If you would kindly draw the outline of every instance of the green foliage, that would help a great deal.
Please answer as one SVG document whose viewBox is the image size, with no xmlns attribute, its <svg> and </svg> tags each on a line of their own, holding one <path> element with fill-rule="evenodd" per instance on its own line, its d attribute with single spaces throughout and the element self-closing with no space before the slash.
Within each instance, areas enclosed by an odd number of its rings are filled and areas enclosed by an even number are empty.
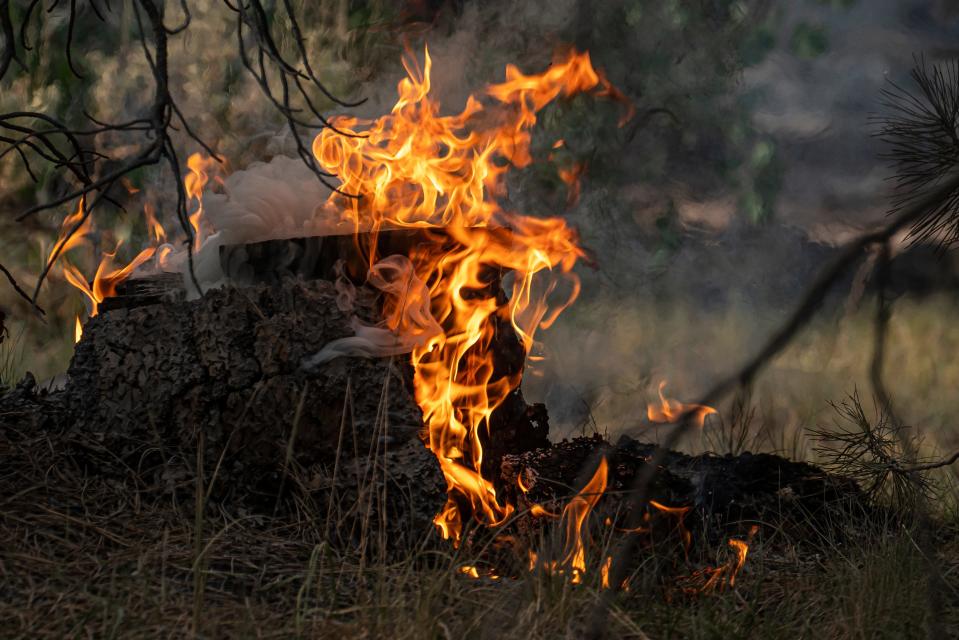
<svg viewBox="0 0 959 640">
<path fill-rule="evenodd" d="M 908 471 L 908 467 L 916 463 L 913 452 L 919 450 L 921 444 L 913 428 L 899 423 L 880 404 L 876 404 L 873 418 L 868 417 L 857 392 L 834 406 L 836 418 L 831 426 L 809 429 L 817 444 L 815 450 L 823 460 L 824 467 L 838 474 L 856 479 L 869 496 L 884 500 L 903 513 L 913 513 L 920 502 L 928 501 L 932 497 L 934 486 L 925 473 Z"/>
</svg>

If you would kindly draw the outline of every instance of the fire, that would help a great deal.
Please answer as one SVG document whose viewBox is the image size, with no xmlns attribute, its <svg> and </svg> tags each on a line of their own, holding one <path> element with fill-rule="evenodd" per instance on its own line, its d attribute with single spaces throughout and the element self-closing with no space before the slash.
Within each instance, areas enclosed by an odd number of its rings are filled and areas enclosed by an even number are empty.
<svg viewBox="0 0 959 640">
<path fill-rule="evenodd" d="M 479 578 L 480 576 L 479 572 L 476 566 L 470 565 L 464 565 L 459 568 L 460 573 L 468 576 L 475 579 Z"/>
<path fill-rule="evenodd" d="M 196 203 L 194 211 L 189 216 L 189 221 L 194 233 L 194 250 L 199 250 L 208 234 L 203 223 L 203 208 L 202 193 L 210 178 L 210 174 L 218 164 L 213 157 L 207 157 L 200 153 L 194 153 L 187 159 L 187 166 L 190 171 L 184 178 L 184 186 L 187 196 Z"/>
<path fill-rule="evenodd" d="M 61 224 L 58 237 L 47 259 L 48 267 L 61 256 L 72 249 L 85 243 L 87 237 L 93 230 L 92 217 L 87 217 L 78 228 L 74 229 L 84 219 L 85 209 L 85 197 L 81 197 L 78 202 L 76 211 L 66 216 Z"/>
<path fill-rule="evenodd" d="M 610 585 L 609 578 L 609 574 L 611 566 L 612 560 L 612 556 L 607 556 L 604 562 L 600 567 L 601 577 L 601 588 L 608 589 Z"/>
<path fill-rule="evenodd" d="M 581 181 L 586 169 L 586 164 L 582 162 L 578 162 L 567 168 L 561 168 L 558 172 L 560 178 L 566 185 L 568 190 L 567 201 L 567 206 L 571 207 L 578 203 L 581 193 Z"/>
<path fill-rule="evenodd" d="M 417 281 L 426 285 L 419 291 L 386 298 L 385 313 L 392 331 L 405 337 L 416 328 L 406 310 L 426 307 L 436 324 L 417 338 L 412 351 L 415 399 L 423 411 L 427 445 L 438 458 L 447 486 L 447 503 L 434 520 L 441 534 L 458 544 L 465 520 L 470 517 L 487 526 L 501 525 L 513 512 L 514 506 L 499 499 L 491 481 L 482 475 L 483 449 L 479 436 L 488 428 L 491 414 L 520 383 L 519 373 L 495 374 L 490 350 L 497 319 L 509 320 L 528 355 L 538 328 L 547 328 L 577 296 L 580 284 L 571 269 L 584 254 L 575 231 L 559 218 L 533 218 L 502 209 L 496 199 L 505 194 L 505 174 L 510 166 L 525 167 L 531 163 L 530 129 L 537 121 L 537 112 L 555 98 L 593 90 L 615 96 L 609 82 L 592 67 L 588 53 L 571 52 L 558 58 L 546 72 L 527 76 L 509 64 L 505 82 L 486 88 L 492 105 L 470 95 L 460 114 L 440 115 L 440 103 L 430 95 L 432 61 L 427 48 L 422 69 L 410 56 L 403 62 L 408 75 L 397 84 L 398 99 L 390 113 L 370 122 L 344 116 L 334 119 L 335 128 L 355 136 L 324 129 L 313 141 L 313 152 L 321 166 L 342 181 L 330 198 L 359 231 L 370 231 L 373 237 L 383 228 L 442 228 L 450 243 L 421 248 L 411 259 Z M 489 274 L 506 271 L 515 274 L 508 302 L 504 304 L 488 292 Z M 568 293 L 557 301 L 552 296 L 565 280 Z M 377 261 L 374 241 L 368 252 L 371 269 Z"/>
<path fill-rule="evenodd" d="M 659 511 L 677 518 L 677 528 L 683 541 L 684 547 L 687 551 L 691 545 L 692 539 L 691 534 L 685 525 L 685 518 L 691 507 L 670 507 L 662 504 L 654 500 L 650 500 L 649 504 Z"/>
<path fill-rule="evenodd" d="M 732 538 L 726 541 L 734 555 L 724 563 L 716 567 L 710 567 L 696 572 L 682 580 L 681 583 L 685 583 L 683 590 L 690 594 L 702 592 L 707 593 L 724 590 L 735 586 L 736 579 L 745 564 L 752 539 L 758 531 L 758 526 L 754 525 L 750 528 L 746 541 Z"/>
<path fill-rule="evenodd" d="M 535 503 L 528 502 L 529 506 L 529 513 L 535 517 L 541 517 L 551 519 L 559 519 L 561 515 L 549 511 L 540 505 Z M 525 475 L 530 473 L 530 469 L 522 472 L 517 475 L 516 484 L 525 498 L 530 489 L 529 480 L 525 479 Z"/>
<path fill-rule="evenodd" d="M 604 457 L 590 480 L 577 495 L 573 497 L 563 510 L 562 518 L 565 528 L 565 546 L 562 564 L 571 570 L 571 582 L 576 585 L 580 582 L 586 569 L 583 527 L 587 517 L 605 491 L 607 485 L 608 469 L 608 463 Z"/>
<path fill-rule="evenodd" d="M 120 244 L 119 242 L 113 252 L 104 252 L 91 285 L 76 266 L 63 259 L 62 271 L 66 280 L 85 295 L 91 304 L 90 318 L 98 314 L 100 304 L 105 299 L 116 295 L 116 287 L 125 280 L 140 266 L 152 258 L 156 247 L 149 247 L 140 251 L 129 263 L 120 267 L 114 267 L 114 261 Z"/>
<path fill-rule="evenodd" d="M 731 539 L 727 541 L 730 547 L 734 549 L 736 555 L 734 560 L 735 564 L 732 568 L 729 577 L 729 587 L 735 586 L 735 581 L 736 577 L 744 565 L 747 557 L 749 547 L 748 543 L 740 540 Z"/>
<path fill-rule="evenodd" d="M 659 423 L 674 423 L 680 421 L 687 414 L 692 413 L 692 420 L 702 429 L 706 416 L 717 413 L 715 408 L 697 404 L 685 404 L 673 399 L 667 399 L 663 393 L 666 383 L 665 379 L 659 383 L 658 392 L 660 401 L 658 405 L 650 402 L 647 407 L 647 417 L 650 422 Z"/>
<path fill-rule="evenodd" d="M 150 202 L 144 203 L 144 216 L 152 237 L 154 243 L 158 245 L 165 243 L 167 239 L 166 233 L 163 227 L 157 219 L 154 205 Z"/>
<path fill-rule="evenodd" d="M 550 519 L 559 519 L 561 515 L 549 511 L 544 508 L 538 504 L 532 504 L 530 507 L 530 514 L 536 517 L 544 517 Z"/>
<path fill-rule="evenodd" d="M 530 488 L 524 479 L 524 475 L 521 471 L 517 476 L 516 482 L 517 486 L 524 495 L 528 493 Z"/>
<path fill-rule="evenodd" d="M 84 294 L 90 304 L 90 317 L 96 316 L 103 300 L 116 295 L 117 286 L 132 275 L 141 266 L 154 258 L 162 266 L 173 249 L 167 242 L 167 233 L 157 218 L 155 206 L 149 202 L 144 204 L 144 219 L 150 239 L 147 247 L 143 249 L 127 263 L 121 266 L 115 265 L 116 255 L 122 243 L 117 243 L 112 252 L 106 250 L 101 254 L 92 282 L 73 264 L 63 257 L 70 250 L 88 243 L 87 238 L 93 231 L 92 218 L 86 219 L 74 233 L 70 233 L 83 218 L 85 201 L 81 196 L 75 212 L 66 216 L 62 222 L 58 238 L 47 259 L 49 266 L 59 261 L 62 274 L 67 282 Z M 188 217 L 195 234 L 195 248 L 199 248 L 209 231 L 203 221 L 202 191 L 209 179 L 209 172 L 215 163 L 214 159 L 195 153 L 188 158 L 189 173 L 184 176 L 184 185 L 189 197 L 196 202 L 194 211 Z M 78 315 L 74 332 L 75 342 L 79 342 L 82 335 L 82 324 Z M 124 183 L 131 196 L 141 191 L 130 184 Z"/>
</svg>

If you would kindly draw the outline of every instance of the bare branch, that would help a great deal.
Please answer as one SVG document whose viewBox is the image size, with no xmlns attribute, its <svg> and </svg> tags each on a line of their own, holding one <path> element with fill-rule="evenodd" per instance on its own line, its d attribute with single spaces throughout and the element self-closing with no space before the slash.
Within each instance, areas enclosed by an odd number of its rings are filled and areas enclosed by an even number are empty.
<svg viewBox="0 0 959 640">
<path fill-rule="evenodd" d="M 899 466 L 898 470 L 908 473 L 913 473 L 927 471 L 949 466 L 959 461 L 959 450 L 950 456 L 939 461 L 923 464 L 908 466 Z"/>
<path fill-rule="evenodd" d="M 11 286 L 18 295 L 29 303 L 38 313 L 41 316 L 45 315 L 45 311 L 33 301 L 29 295 L 21 288 L 14 277 L 6 267 L 0 262 L 0 270 L 5 276 Z"/>
</svg>

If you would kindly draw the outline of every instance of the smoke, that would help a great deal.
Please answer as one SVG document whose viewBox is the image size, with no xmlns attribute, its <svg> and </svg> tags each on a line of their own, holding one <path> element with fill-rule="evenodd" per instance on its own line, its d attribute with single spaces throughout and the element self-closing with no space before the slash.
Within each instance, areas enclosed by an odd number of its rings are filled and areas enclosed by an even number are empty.
<svg viewBox="0 0 959 640">
<path fill-rule="evenodd" d="M 532 362 L 523 383 L 527 395 L 548 405 L 554 439 L 588 428 L 613 433 L 637 429 L 661 379 L 670 381 L 669 392 L 690 401 L 745 360 L 789 313 L 798 297 L 843 241 L 883 219 L 887 205 L 887 171 L 869 125 L 869 116 L 881 110 L 879 93 L 888 80 L 905 83 L 916 52 L 947 57 L 959 33 L 959 20 L 934 1 L 740 3 L 745 16 L 625 0 L 617 3 L 551 2 L 468 4 L 442 35 L 439 28 L 428 35 L 436 90 L 447 107 L 459 108 L 467 94 L 498 78 L 508 62 L 527 70 L 543 69 L 556 46 L 573 43 L 590 51 L 594 63 L 637 104 L 637 120 L 619 131 L 615 115 L 601 104 L 578 101 L 545 111 L 538 126 L 538 163 L 511 179 L 508 204 L 525 213 L 564 216 L 577 227 L 596 264 L 580 267 L 583 295 L 551 328 L 538 334 L 543 362 Z M 761 380 L 756 402 L 777 419 L 818 421 L 827 404 L 868 379 L 861 359 L 842 353 L 837 315 L 847 308 L 852 275 L 835 293 L 821 322 Z M 567 208 L 565 187 L 556 177 L 557 170 L 579 160 L 587 164 L 579 204 Z M 557 139 L 565 139 L 564 157 L 551 157 L 550 146 Z M 792 415 L 814 402 L 807 416 Z"/>
<path fill-rule="evenodd" d="M 304 369 L 313 369 L 340 356 L 381 357 L 409 353 L 416 347 L 421 347 L 442 334 L 442 329 L 431 313 L 429 287 L 416 275 L 412 262 L 406 256 L 394 255 L 382 259 L 371 268 L 368 279 L 370 285 L 383 293 L 386 299 L 385 306 L 396 310 L 398 317 L 389 318 L 383 323 L 371 326 L 353 315 L 351 322 L 355 335 L 333 341 L 303 363 Z M 338 294 L 350 287 L 347 280 L 340 275 L 337 281 Z M 343 310 L 342 295 L 338 295 L 338 306 Z"/>
<path fill-rule="evenodd" d="M 300 159 L 279 155 L 266 162 L 254 162 L 244 169 L 231 174 L 204 193 L 202 223 L 217 230 L 205 239 L 194 258 L 194 274 L 203 289 L 221 286 L 225 281 L 220 259 L 220 247 L 278 239 L 354 233 L 358 227 L 327 201 L 329 191 Z M 157 252 L 163 256 L 162 270 L 182 272 L 188 290 L 193 292 L 186 249 L 181 246 L 170 246 L 172 253 Z"/>
</svg>

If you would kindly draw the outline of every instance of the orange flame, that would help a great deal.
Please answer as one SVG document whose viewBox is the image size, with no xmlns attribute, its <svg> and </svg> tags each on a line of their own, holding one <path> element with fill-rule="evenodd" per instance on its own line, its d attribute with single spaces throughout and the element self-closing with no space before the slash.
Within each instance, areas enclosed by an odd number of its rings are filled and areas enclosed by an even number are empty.
<svg viewBox="0 0 959 640">
<path fill-rule="evenodd" d="M 530 506 L 530 514 L 536 517 L 544 517 L 550 519 L 559 519 L 561 515 L 549 511 L 544 508 L 540 505 L 535 503 Z"/>
<path fill-rule="evenodd" d="M 196 203 L 194 211 L 189 214 L 189 221 L 194 231 L 194 250 L 199 250 L 209 232 L 203 223 L 204 214 L 202 193 L 210 178 L 210 173 L 217 167 L 217 162 L 214 158 L 205 156 L 200 153 L 194 153 L 187 159 L 187 166 L 190 172 L 184 176 L 184 186 L 187 196 Z"/>
<path fill-rule="evenodd" d="M 125 280 L 141 265 L 150 259 L 155 251 L 155 247 L 149 247 L 142 250 L 126 265 L 118 268 L 114 268 L 114 260 L 121 243 L 118 243 L 113 252 L 104 252 L 103 256 L 95 274 L 93 284 L 93 293 L 98 303 L 109 297 L 116 296 L 116 286 Z M 95 311 L 90 315 L 96 315 Z"/>
<path fill-rule="evenodd" d="M 464 565 L 459 568 L 459 572 L 463 574 L 475 579 L 480 578 L 479 572 L 476 566 L 468 565 Z"/>
<path fill-rule="evenodd" d="M 612 558 L 611 556 L 607 556 L 600 568 L 601 576 L 601 588 L 608 589 L 610 585 L 609 579 L 609 575 L 611 566 Z"/>
<path fill-rule="evenodd" d="M 527 494 L 530 488 L 524 480 L 524 475 L 521 471 L 517 476 L 516 482 L 517 486 L 524 495 Z"/>
<path fill-rule="evenodd" d="M 667 382 L 664 380 L 659 383 L 658 391 L 660 400 L 659 404 L 649 403 L 647 407 L 647 417 L 650 422 L 659 423 L 674 423 L 680 421 L 687 414 L 692 413 L 692 420 L 702 429 L 706 416 L 717 413 L 716 409 L 705 405 L 693 404 L 685 404 L 673 399 L 668 399 L 664 396 L 663 391 Z"/>
<path fill-rule="evenodd" d="M 322 130 L 313 143 L 313 152 L 321 166 L 341 179 L 340 191 L 330 197 L 359 231 L 377 232 L 385 228 L 443 227 L 455 247 L 428 247 L 411 257 L 418 281 L 427 284 L 422 292 L 387 297 L 385 312 L 393 332 L 407 337 L 417 326 L 405 311 L 426 306 L 437 325 L 417 339 L 412 352 L 416 401 L 423 410 L 428 446 L 437 457 L 447 483 L 448 503 L 433 520 L 443 537 L 459 541 L 465 516 L 492 527 L 502 523 L 513 511 L 513 505 L 501 503 L 491 482 L 482 476 L 483 449 L 479 437 L 488 427 L 490 415 L 520 383 L 519 374 L 495 375 L 491 350 L 497 317 L 510 320 L 527 354 L 534 344 L 536 329 L 548 327 L 577 296 L 580 282 L 570 270 L 584 253 L 573 230 L 561 218 L 531 218 L 503 210 L 495 198 L 505 193 L 505 173 L 510 166 L 524 167 L 530 163 L 530 129 L 537 121 L 536 112 L 555 98 L 595 89 L 608 91 L 610 84 L 592 68 L 588 54 L 570 52 L 542 74 L 526 76 L 511 65 L 506 69 L 506 82 L 489 87 L 486 93 L 501 104 L 488 106 L 472 95 L 459 115 L 441 116 L 439 103 L 430 96 L 432 59 L 426 49 L 422 70 L 414 59 L 403 60 L 408 76 L 398 83 L 398 99 L 390 113 L 370 122 L 344 116 L 333 120 L 337 129 L 357 136 L 345 136 L 330 129 Z M 505 307 L 488 293 L 487 274 L 493 271 L 511 271 L 516 275 Z M 569 294 L 559 302 L 549 298 L 561 280 L 568 282 Z M 370 253 L 370 266 L 375 269 L 375 248 Z"/>
<path fill-rule="evenodd" d="M 147 226 L 152 236 L 153 242 L 157 245 L 165 243 L 167 238 L 165 230 L 156 217 L 154 204 L 148 202 L 144 204 L 144 215 Z"/>
<path fill-rule="evenodd" d="M 61 224 L 58 238 L 50 252 L 47 259 L 47 265 L 51 266 L 53 262 L 70 250 L 86 242 L 86 237 L 93 231 L 92 217 L 88 217 L 72 235 L 70 233 L 79 222 L 83 219 L 85 211 L 85 197 L 81 196 L 77 204 L 77 208 L 75 212 L 66 216 Z"/>
<path fill-rule="evenodd" d="M 572 166 L 565 168 L 560 168 L 558 171 L 559 176 L 566 185 L 568 190 L 567 201 L 567 206 L 571 207 L 578 203 L 581 193 L 581 180 L 586 168 L 586 163 L 580 162 L 576 162 Z"/>
<path fill-rule="evenodd" d="M 99 305 L 105 299 L 116 295 L 116 286 L 129 277 L 133 271 L 152 257 L 155 247 L 149 247 L 144 249 L 126 265 L 115 269 L 113 264 L 120 242 L 113 252 L 104 252 L 91 285 L 77 268 L 69 262 L 63 261 L 63 275 L 68 282 L 83 293 L 89 300 L 91 304 L 90 317 L 97 316 L 99 309 Z"/>
<path fill-rule="evenodd" d="M 729 578 L 729 586 L 734 587 L 736 577 L 744 565 L 747 557 L 749 547 L 748 543 L 740 540 L 731 539 L 726 542 L 734 549 L 736 554 L 735 561 L 735 566 L 732 567 Z"/>
<path fill-rule="evenodd" d="M 688 593 L 702 592 L 707 593 L 734 587 L 738 575 L 745 564 L 749 548 L 753 538 L 758 531 L 758 526 L 753 525 L 750 529 L 746 541 L 730 538 L 727 542 L 728 546 L 733 550 L 734 556 L 721 565 L 713 568 L 707 568 L 694 573 L 683 580 L 687 585 L 683 590 Z"/>
<path fill-rule="evenodd" d="M 144 205 L 144 219 L 150 238 L 149 245 L 138 253 L 129 263 L 120 267 L 114 266 L 116 255 L 122 243 L 117 243 L 112 252 L 103 252 L 91 284 L 78 268 L 64 259 L 61 268 L 66 281 L 83 293 L 91 304 L 90 317 L 97 316 L 102 300 L 116 295 L 116 288 L 138 268 L 156 255 L 159 249 L 158 261 L 161 265 L 173 249 L 168 246 L 162 247 L 167 241 L 167 234 L 156 216 L 155 206 L 147 201 Z M 195 248 L 199 248 L 204 238 L 202 234 L 208 231 L 203 224 L 202 190 L 209 180 L 208 170 L 217 162 L 196 152 L 188 160 L 189 173 L 184 176 L 184 183 L 188 196 L 196 201 L 196 208 L 189 218 L 195 233 Z M 87 237 L 93 230 L 91 218 L 86 219 L 73 235 L 68 234 L 83 217 L 85 202 L 82 196 L 75 212 L 65 217 L 57 240 L 48 258 L 48 263 L 52 263 L 55 255 L 61 256 L 71 249 L 85 243 Z M 78 316 L 74 340 L 78 342 L 83 329 Z M 125 181 L 124 185 L 131 195 L 141 191 Z"/>
<path fill-rule="evenodd" d="M 529 511 L 532 516 L 537 517 L 543 517 L 551 519 L 559 519 L 560 515 L 549 511 L 540 505 L 535 503 L 529 503 Z M 528 481 L 524 479 L 524 472 L 521 471 L 517 476 L 516 484 L 524 496 L 529 493 L 530 487 L 527 483 Z M 527 469 L 525 473 L 530 473 Z"/>
<path fill-rule="evenodd" d="M 64 277 L 70 284 L 80 291 L 87 297 L 91 304 L 91 317 L 96 315 L 99 302 L 94 294 L 90 284 L 77 267 L 63 259 L 62 264 L 62 269 Z"/>
<path fill-rule="evenodd" d="M 75 320 L 74 339 L 75 343 L 77 343 L 82 339 L 83 330 L 79 315 L 77 315 Z"/>
<path fill-rule="evenodd" d="M 649 504 L 661 512 L 668 514 L 677 518 L 677 526 L 683 541 L 684 547 L 687 551 L 691 544 L 692 539 L 691 534 L 685 525 L 685 518 L 691 507 L 668 507 L 654 500 L 650 500 Z"/>
<path fill-rule="evenodd" d="M 601 461 L 594 475 L 578 494 L 571 499 L 564 509 L 562 519 L 565 525 L 565 546 L 562 564 L 571 568 L 571 581 L 574 585 L 580 583 L 586 568 L 585 555 L 585 546 L 583 536 L 583 526 L 588 516 L 606 489 L 608 472 L 608 464 L 604 456 Z"/>
</svg>

